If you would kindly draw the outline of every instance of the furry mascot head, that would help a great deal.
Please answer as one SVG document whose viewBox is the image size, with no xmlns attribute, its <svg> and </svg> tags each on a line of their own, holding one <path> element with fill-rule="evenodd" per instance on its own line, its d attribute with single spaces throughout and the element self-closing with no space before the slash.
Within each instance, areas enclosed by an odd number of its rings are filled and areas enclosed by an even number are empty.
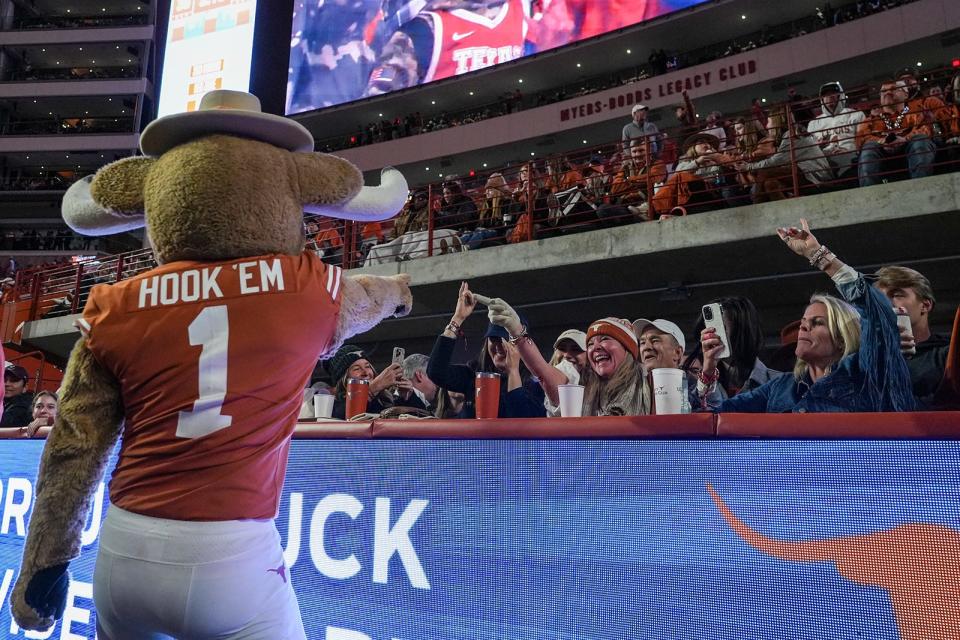
<svg viewBox="0 0 960 640">
<path fill-rule="evenodd" d="M 296 121 L 260 112 L 258 98 L 243 92 L 216 91 L 206 94 L 198 111 L 164 117 L 150 124 L 141 135 L 142 156 L 119 160 L 72 186 L 64 198 L 63 215 L 69 225 L 82 234 L 101 235 L 145 227 L 160 267 L 114 284 L 94 287 L 78 325 L 83 335 L 73 349 L 63 383 L 59 414 L 43 453 L 20 574 L 10 600 L 15 621 L 24 629 L 48 629 L 62 613 L 69 581 L 66 564 L 79 554 L 81 534 L 90 502 L 118 436 L 124 434 L 121 456 L 110 487 L 113 492 L 129 441 L 136 441 L 138 423 L 159 431 L 167 420 L 171 446 L 190 446 L 189 438 L 203 437 L 238 444 L 245 419 L 258 438 L 271 433 L 283 457 L 277 464 L 280 479 L 305 384 L 318 358 L 329 356 L 349 337 L 369 329 L 387 317 L 407 314 L 412 304 L 408 277 L 347 276 L 304 250 L 303 212 L 361 221 L 385 220 L 399 212 L 407 196 L 407 184 L 397 170 L 383 170 L 381 187 L 363 187 L 360 170 L 341 158 L 313 152 L 313 136 Z M 229 342 L 229 359 L 239 362 L 222 389 L 214 421 L 185 421 L 182 416 L 201 413 L 197 387 L 199 345 L 218 339 Z M 183 506 L 171 505 L 167 512 L 139 511 L 171 519 L 222 520 L 269 517 L 270 496 L 261 515 L 212 511 L 215 500 L 198 501 L 197 511 L 177 517 Z M 178 313 L 184 313 L 182 351 L 161 369 L 151 371 L 151 358 L 134 357 L 139 350 L 174 350 L 176 341 L 162 335 L 163 327 L 178 326 Z M 195 336 L 197 310 L 230 312 L 229 330 Z M 158 390 L 170 405 L 165 413 L 156 408 Z M 136 489 L 127 487 L 124 500 L 136 500 Z M 182 387 L 189 389 L 187 397 L 173 399 Z M 200 395 L 208 401 L 209 389 L 200 384 Z M 241 468 L 221 472 L 242 477 Z M 284 317 L 275 316 L 284 304 L 289 309 Z M 217 296 L 217 308 L 202 301 Z M 232 388 L 245 379 L 249 389 Z"/>
</svg>

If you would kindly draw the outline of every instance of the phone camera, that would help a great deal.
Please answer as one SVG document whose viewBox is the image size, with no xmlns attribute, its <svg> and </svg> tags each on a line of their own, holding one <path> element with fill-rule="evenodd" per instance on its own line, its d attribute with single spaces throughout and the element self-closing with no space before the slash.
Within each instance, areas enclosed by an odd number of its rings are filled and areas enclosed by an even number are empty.
<svg viewBox="0 0 960 640">
<path fill-rule="evenodd" d="M 703 315 L 705 319 L 705 320 L 709 321 L 713 319 L 713 315 L 712 310 L 710 307 L 704 307 L 703 311 Z"/>
</svg>

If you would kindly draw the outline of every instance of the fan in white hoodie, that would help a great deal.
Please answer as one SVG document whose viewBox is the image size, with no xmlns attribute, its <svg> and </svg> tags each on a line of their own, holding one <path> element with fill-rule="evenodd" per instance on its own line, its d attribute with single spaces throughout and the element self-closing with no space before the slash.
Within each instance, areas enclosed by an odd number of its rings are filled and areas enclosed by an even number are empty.
<svg viewBox="0 0 960 640">
<path fill-rule="evenodd" d="M 847 98 L 840 82 L 830 82 L 821 86 L 819 93 L 821 100 L 821 113 L 808 124 L 808 132 L 813 135 L 839 177 L 848 171 L 856 160 L 858 155 L 855 138 L 858 125 L 866 119 L 864 113 L 846 106 Z"/>
</svg>

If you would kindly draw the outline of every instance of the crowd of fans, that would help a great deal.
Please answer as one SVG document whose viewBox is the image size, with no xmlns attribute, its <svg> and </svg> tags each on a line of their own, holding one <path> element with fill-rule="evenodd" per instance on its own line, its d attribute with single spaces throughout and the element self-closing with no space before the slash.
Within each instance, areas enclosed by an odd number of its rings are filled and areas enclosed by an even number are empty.
<svg viewBox="0 0 960 640">
<path fill-rule="evenodd" d="M 906 4 L 915 0 L 856 0 L 834 10 L 829 3 L 808 17 L 773 27 L 765 27 L 760 31 L 691 51 L 669 53 L 662 49 L 651 51 L 646 64 L 617 72 L 580 80 L 576 84 L 538 93 L 526 99 L 518 90 L 504 92 L 496 102 L 453 113 L 443 111 L 433 114 L 413 113 L 369 123 L 352 134 L 318 141 L 318 149 L 329 152 L 340 149 L 377 143 L 501 116 L 528 108 L 538 107 L 626 84 L 737 54 L 861 18 Z"/>
<path fill-rule="evenodd" d="M 960 73 L 949 76 L 933 72 L 923 86 L 911 69 L 902 69 L 875 90 L 857 89 L 855 103 L 837 81 L 824 83 L 815 97 L 806 98 L 791 91 L 783 103 L 767 106 L 756 100 L 743 113 L 730 117 L 715 111 L 701 119 L 686 93 L 675 109 L 676 126 L 663 133 L 647 117 L 647 107 L 635 104 L 620 141 L 592 149 L 496 169 L 490 174 L 448 178 L 441 186 L 416 189 L 392 225 L 375 223 L 349 229 L 326 221 L 308 221 L 307 234 L 326 261 L 348 266 L 371 265 L 577 232 L 605 226 L 657 220 L 728 207 L 767 202 L 955 170 L 960 156 Z"/>
<path fill-rule="evenodd" d="M 559 386 L 583 386 L 582 416 L 641 415 L 656 413 L 656 398 L 652 388 L 652 372 L 657 369 L 681 369 L 685 380 L 686 404 L 692 411 L 777 413 L 903 411 L 957 408 L 960 404 L 957 363 L 947 364 L 951 338 L 931 333 L 928 319 L 937 301 L 929 280 L 916 270 L 893 264 L 868 275 L 856 272 L 816 238 L 804 219 L 799 225 L 775 230 L 786 250 L 799 255 L 830 278 L 837 293 L 813 295 L 802 309 L 802 316 L 781 331 L 783 345 L 776 353 L 765 353 L 760 313 L 747 297 L 725 297 L 710 302 L 720 304 L 725 337 L 702 318 L 685 332 L 678 323 L 665 318 L 628 320 L 615 317 L 602 317 L 586 327 L 571 327 L 558 335 L 546 360 L 529 334 L 529 322 L 504 299 L 482 297 L 462 282 L 450 320 L 429 354 L 414 354 L 378 372 L 359 346 L 345 345 L 324 365 L 329 377 L 317 381 L 310 391 L 335 395 L 333 417 L 345 418 L 347 380 L 354 378 L 369 381 L 370 397 L 366 412 L 378 415 L 387 410 L 448 418 L 474 418 L 474 377 L 483 372 L 498 374 L 500 385 L 499 418 L 559 416 Z M 467 364 L 453 364 L 454 349 L 477 308 L 486 309 L 488 321 L 479 353 Z"/>
<path fill-rule="evenodd" d="M 812 295 L 799 320 L 783 328 L 781 350 L 766 355 L 759 311 L 748 298 L 726 297 L 713 301 L 721 306 L 726 337 L 702 321 L 685 331 L 673 320 L 602 318 L 585 327 L 572 327 L 558 336 L 548 361 L 529 336 L 527 321 L 504 300 L 480 297 L 463 284 L 449 322 L 430 355 L 415 354 L 378 372 L 357 346 L 345 345 L 328 364 L 329 386 L 320 381 L 315 389 L 335 394 L 334 417 L 344 417 L 346 380 L 353 377 L 371 381 L 370 414 L 401 406 L 443 418 L 473 418 L 473 377 L 481 371 L 500 375 L 500 418 L 558 415 L 559 385 L 576 384 L 583 386 L 582 415 L 640 415 L 656 412 L 650 372 L 661 367 L 684 371 L 687 403 L 692 410 L 749 412 L 912 411 L 960 407 L 958 371 L 947 361 L 951 338 L 930 332 L 929 315 L 937 302 L 930 281 L 916 270 L 893 264 L 866 276 L 846 265 L 802 223 L 776 231 L 784 246 L 830 277 L 837 293 Z M 923 87 L 911 69 L 903 69 L 854 104 L 838 82 L 825 82 L 814 99 L 791 93 L 783 104 L 766 107 L 757 100 L 741 115 L 730 119 L 714 111 L 701 120 L 687 95 L 677 107 L 674 135 L 664 135 L 646 119 L 647 108 L 637 104 L 619 142 L 605 148 L 498 171 L 473 181 L 446 180 L 440 193 L 416 189 L 392 229 L 370 224 L 352 229 L 367 263 L 408 259 L 431 248 L 437 253 L 475 248 L 489 242 L 518 242 L 563 228 L 648 220 L 887 181 L 928 176 L 938 167 L 955 170 L 960 132 L 960 75 L 933 75 Z M 468 365 L 452 364 L 454 347 L 478 304 L 486 306 L 489 320 L 480 352 Z M 346 246 L 337 228 L 308 223 L 319 252 L 343 260 Z"/>
</svg>

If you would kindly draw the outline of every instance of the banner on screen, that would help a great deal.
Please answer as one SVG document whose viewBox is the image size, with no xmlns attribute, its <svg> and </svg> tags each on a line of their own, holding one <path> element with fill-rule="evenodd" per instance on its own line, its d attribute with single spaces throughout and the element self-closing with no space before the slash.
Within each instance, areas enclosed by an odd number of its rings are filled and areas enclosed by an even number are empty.
<svg viewBox="0 0 960 640">
<path fill-rule="evenodd" d="M 286 111 L 290 114 L 326 107 L 460 75 L 603 34 L 706 1 L 697 0 L 365 0 L 349 3 L 296 1 L 293 19 Z"/>
<path fill-rule="evenodd" d="M 960 638 L 960 442 L 828 441 L 382 441 L 294 440 L 277 528 L 310 640 L 571 640 L 783 638 Z M 85 532 L 83 556 L 71 565 L 73 576 L 66 615 L 50 635 L 25 635 L 13 626 L 6 603 L 19 563 L 42 441 L 0 442 L 0 598 L 0 635 L 78 639 L 94 637 L 92 578 L 97 536 L 107 500 L 100 491 Z"/>
<path fill-rule="evenodd" d="M 171 0 L 157 117 L 197 109 L 203 95 L 213 89 L 249 90 L 254 30 L 257 0 Z"/>
</svg>

